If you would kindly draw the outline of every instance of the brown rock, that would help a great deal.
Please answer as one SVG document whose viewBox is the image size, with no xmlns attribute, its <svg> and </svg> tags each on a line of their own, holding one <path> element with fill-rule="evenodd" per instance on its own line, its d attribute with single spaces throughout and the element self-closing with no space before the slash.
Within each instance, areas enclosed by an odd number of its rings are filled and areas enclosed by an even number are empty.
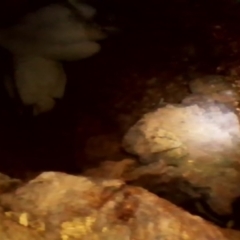
<svg viewBox="0 0 240 240">
<path fill-rule="evenodd" d="M 201 196 L 207 198 L 207 202 L 213 210 L 219 214 L 231 214 L 231 203 L 240 195 L 240 190 L 238 186 L 240 179 L 239 165 L 240 153 L 239 149 L 240 143 L 240 130 L 237 116 L 223 105 L 215 103 L 211 103 L 204 106 L 193 105 L 189 106 L 175 106 L 169 105 L 154 112 L 145 115 L 138 123 L 133 126 L 125 136 L 123 142 L 124 148 L 130 153 L 138 156 L 141 163 L 146 164 L 154 164 L 158 166 L 149 166 L 147 170 L 140 169 L 142 173 L 148 171 L 148 175 L 155 175 L 147 182 L 154 181 L 151 184 L 151 191 L 154 185 L 159 190 L 163 182 L 177 182 L 179 188 L 183 183 L 189 187 L 180 189 L 184 193 L 192 197 Z M 174 196 L 176 189 L 167 189 Z M 156 174 L 156 172 L 160 165 L 162 169 Z"/>
<path fill-rule="evenodd" d="M 199 217 L 190 215 L 167 201 L 159 198 L 145 190 L 141 188 L 127 186 L 122 181 L 118 180 L 90 179 L 91 178 L 73 176 L 61 173 L 48 172 L 41 175 L 24 186 L 11 193 L 0 195 L 0 218 L 1 222 L 0 229 L 0 238 L 6 240 L 25 240 L 29 239 L 42 240 L 77 239 L 81 240 L 94 239 L 98 240 L 115 239 L 133 239 L 146 240 L 169 239 L 173 240 L 181 239 L 210 240 L 214 239 L 223 240 L 236 240 L 240 238 L 240 233 L 236 231 L 221 229 L 205 221 Z"/>
<path fill-rule="evenodd" d="M 237 84 L 236 83 L 233 77 L 226 77 L 219 75 L 207 75 L 207 76 L 194 79 L 195 80 L 190 81 L 189 86 L 190 90 L 192 94 L 185 99 L 184 99 L 182 103 L 184 104 L 188 104 L 192 102 L 197 103 L 204 101 L 207 102 L 214 102 L 214 101 L 218 102 L 232 105 L 233 107 L 237 107 L 236 102 L 238 103 L 240 99 L 239 89 L 239 85 Z"/>
<path fill-rule="evenodd" d="M 21 181 L 17 179 L 10 178 L 10 177 L 4 174 L 0 173 L 0 194 L 11 190 L 21 185 Z"/>
<path fill-rule="evenodd" d="M 227 81 L 227 78 L 223 76 L 219 75 L 208 75 L 206 76 L 197 78 L 193 80 L 189 83 L 190 91 L 195 94 L 201 94 L 208 95 L 210 94 L 219 92 L 232 89 L 231 83 Z"/>
</svg>

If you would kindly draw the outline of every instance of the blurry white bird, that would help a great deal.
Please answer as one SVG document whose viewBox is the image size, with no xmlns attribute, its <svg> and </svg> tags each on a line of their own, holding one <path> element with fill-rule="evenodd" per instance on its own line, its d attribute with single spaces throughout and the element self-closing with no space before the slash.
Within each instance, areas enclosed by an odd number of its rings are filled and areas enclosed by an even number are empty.
<svg viewBox="0 0 240 240">
<path fill-rule="evenodd" d="M 69 0 L 71 8 L 61 4 L 52 4 L 44 7 L 23 17 L 17 24 L 0 30 L 0 45 L 8 50 L 13 54 L 14 74 L 14 79 L 10 79 L 9 75 L 6 79 L 6 87 L 12 97 L 11 80 L 15 85 L 21 100 L 24 105 L 32 105 L 34 115 L 49 111 L 55 106 L 55 98 L 63 98 L 66 82 L 66 76 L 60 61 L 72 61 L 90 57 L 100 51 L 101 47 L 97 41 L 106 38 L 104 31 L 92 21 L 96 12 L 94 8 L 90 6 L 74 0 Z"/>
</svg>

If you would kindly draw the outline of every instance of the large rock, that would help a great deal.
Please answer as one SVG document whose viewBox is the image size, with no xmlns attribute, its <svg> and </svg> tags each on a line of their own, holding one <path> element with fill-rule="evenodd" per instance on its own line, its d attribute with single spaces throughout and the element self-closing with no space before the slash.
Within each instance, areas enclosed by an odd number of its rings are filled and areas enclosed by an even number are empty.
<svg viewBox="0 0 240 240">
<path fill-rule="evenodd" d="M 224 240 L 236 240 L 240 238 L 240 233 L 236 231 L 219 228 L 205 221 L 199 217 L 190 215 L 167 201 L 156 196 L 141 188 L 128 186 L 119 180 L 108 180 L 97 178 L 90 178 L 73 176 L 61 173 L 48 172 L 42 174 L 32 181 L 17 188 L 16 190 L 0 195 L 0 238 L 4 240 L 26 240 L 30 239 L 41 240 L 68 240 L 73 239 L 78 240 L 97 239 L 95 240 L 118 239 L 134 239 L 145 240 L 168 239 L 175 240 L 182 239 L 209 240 L 213 239 Z"/>
<path fill-rule="evenodd" d="M 154 164 L 151 171 L 148 169 L 150 176 L 152 172 L 155 176 L 148 185 L 155 186 L 158 192 L 161 188 L 167 188 L 163 183 L 170 182 L 176 182 L 175 186 L 183 192 L 193 198 L 197 197 L 204 198 L 213 210 L 219 214 L 230 214 L 232 210 L 231 207 L 232 202 L 240 195 L 240 189 L 238 185 L 240 181 L 240 130 L 238 117 L 236 113 L 234 105 L 238 99 L 235 89 L 228 83 L 224 83 L 223 78 L 218 78 L 213 81 L 213 85 L 211 92 L 208 87 L 210 77 L 206 79 L 197 79 L 190 83 L 190 87 L 192 91 L 192 95 L 183 100 L 183 104 L 173 105 L 168 105 L 153 112 L 147 114 L 128 131 L 123 140 L 123 145 L 126 151 L 130 153 L 138 156 L 140 163 L 147 165 Z M 167 189 L 174 196 L 176 191 L 175 187 Z M 164 170 L 157 174 L 156 170 L 164 166 Z M 228 91 L 234 92 L 229 97 Z"/>
<path fill-rule="evenodd" d="M 33 106 L 33 112 L 35 115 L 49 111 L 53 109 L 55 105 L 55 99 L 61 99 L 64 95 L 65 87 L 67 78 L 61 63 L 58 61 L 74 61 L 90 57 L 99 52 L 102 46 L 96 41 L 106 38 L 105 31 L 93 21 L 96 10 L 89 5 L 73 0 L 69 4 L 73 8 L 64 6 L 64 4 L 50 4 L 28 14 L 20 19 L 16 24 L 0 29 L 0 45 L 10 51 L 13 55 L 14 74 L 11 72 L 6 74 L 6 85 L 10 95 L 17 98 L 19 96 L 23 104 L 27 106 Z"/>
</svg>

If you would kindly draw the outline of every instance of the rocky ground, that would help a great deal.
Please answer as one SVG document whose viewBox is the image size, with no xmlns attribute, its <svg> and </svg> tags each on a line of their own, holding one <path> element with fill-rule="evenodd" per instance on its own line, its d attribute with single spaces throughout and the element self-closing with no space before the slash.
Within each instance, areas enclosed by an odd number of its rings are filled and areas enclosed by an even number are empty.
<svg viewBox="0 0 240 240">
<path fill-rule="evenodd" d="M 15 110 L 3 90 L 1 95 L 0 140 L 1 171 L 17 178 L 29 178 L 35 172 L 47 170 L 61 171 L 78 174 L 105 161 L 120 161 L 124 159 L 128 159 L 133 156 L 122 149 L 122 139 L 126 133 L 144 114 L 162 107 L 167 103 L 180 104 L 184 98 L 186 104 L 193 101 L 200 102 L 199 98 L 185 98 L 193 93 L 198 94 L 202 82 L 196 86 L 188 85 L 194 79 L 204 79 L 209 75 L 207 83 L 209 87 L 219 74 L 227 78 L 227 85 L 222 84 L 217 85 L 223 93 L 221 99 L 229 99 L 229 92 L 234 111 L 238 112 L 238 83 L 240 71 L 240 29 L 239 25 L 240 15 L 240 5 L 222 2 L 194 1 L 176 1 L 170 4 L 159 5 L 153 2 L 148 7 L 136 5 L 133 0 L 124 16 L 118 19 L 117 23 L 122 29 L 119 34 L 104 42 L 102 52 L 94 57 L 80 62 L 65 64 L 69 80 L 65 97 L 53 112 L 33 119 L 29 116 L 16 114 Z M 211 98 L 219 99 L 214 93 Z M 137 15 L 132 15 L 133 9 Z M 205 93 L 209 89 L 205 86 Z"/>
</svg>

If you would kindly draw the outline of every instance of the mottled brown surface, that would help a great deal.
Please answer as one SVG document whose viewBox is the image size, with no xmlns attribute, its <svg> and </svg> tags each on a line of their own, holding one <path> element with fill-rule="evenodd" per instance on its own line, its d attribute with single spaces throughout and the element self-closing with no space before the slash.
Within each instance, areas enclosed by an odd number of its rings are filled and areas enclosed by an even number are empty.
<svg viewBox="0 0 240 240">
<path fill-rule="evenodd" d="M 125 136 L 123 141 L 123 145 L 127 151 L 139 157 L 140 162 L 147 164 L 156 162 L 161 165 L 163 163 L 174 169 L 174 175 L 171 169 L 171 172 L 158 173 L 161 179 L 163 174 L 171 181 L 179 177 L 181 181 L 187 181 L 193 188 L 204 189 L 203 193 L 208 195 L 207 201 L 210 205 L 212 209 L 221 214 L 226 214 L 231 213 L 231 204 L 236 197 L 240 196 L 238 184 L 240 180 L 239 164 L 240 154 L 239 150 L 240 140 L 240 131 L 238 117 L 232 111 L 228 110 L 226 106 L 212 103 L 205 106 L 192 105 L 188 106 L 175 106 L 169 105 L 154 112 L 145 115 L 137 124 L 133 126 Z"/>
<path fill-rule="evenodd" d="M 189 104 L 194 103 L 199 105 L 203 105 L 204 102 L 209 103 L 217 102 L 226 104 L 228 107 L 232 107 L 233 110 L 239 111 L 240 89 L 239 80 L 232 75 L 228 76 L 229 77 L 218 75 L 208 75 L 196 78 L 189 82 L 189 87 L 191 94 L 183 99 L 182 102 L 184 104 Z"/>
<path fill-rule="evenodd" d="M 1 89 L 0 114 L 0 142 L 1 170 L 24 179 L 33 177 L 26 171 L 55 170 L 79 173 L 82 169 L 97 165 L 103 161 L 110 160 L 114 161 L 129 158 L 122 151 L 117 152 L 122 139 L 122 135 L 146 113 L 166 104 L 164 102 L 179 103 L 190 93 L 187 83 L 196 77 L 216 74 L 233 75 L 237 80 L 240 76 L 239 15 L 239 6 L 226 4 L 219 0 L 213 1 L 181 1 L 149 1 L 147 6 L 145 2 L 116 0 L 122 7 L 120 11 L 121 15 L 120 24 L 123 30 L 117 37 L 103 43 L 103 51 L 98 55 L 88 60 L 65 65 L 69 80 L 65 98 L 57 104 L 57 108 L 53 112 L 34 119 L 27 116 L 16 116 L 15 109 Z M 123 164 L 118 162 L 116 169 L 113 163 L 108 166 L 102 177 L 118 177 L 127 178 L 129 183 L 143 186 L 153 191 L 159 191 L 164 183 L 165 190 L 172 188 L 174 193 L 170 199 L 176 200 L 175 191 L 185 192 L 191 196 L 198 197 L 204 195 L 210 189 L 193 189 L 179 178 L 185 181 L 185 177 L 174 178 L 180 173 L 176 169 L 175 163 L 169 165 L 156 162 L 141 167 L 132 172 L 135 167 L 134 163 L 127 161 Z M 229 210 L 228 201 L 226 207 L 222 196 L 218 198 L 221 192 L 226 198 L 226 184 L 233 186 L 230 198 L 239 191 L 236 170 L 239 165 L 228 167 L 222 172 L 215 167 L 203 184 L 210 182 L 215 189 L 216 196 L 211 195 Z M 10 21 L 13 15 L 6 13 L 7 7 L 1 9 Z M 211 169 L 206 169 L 207 164 L 203 164 L 207 175 Z M 194 95 L 195 102 L 199 104 L 199 98 Z M 8 10 L 13 2 L 7 1 Z M 187 104 L 192 104 L 193 100 L 189 98 Z M 1 62 L 4 70 L 5 57 Z M 121 177 L 125 170 L 130 173 Z M 225 167 L 227 161 L 220 161 Z M 198 176 L 193 180 L 199 182 Z M 219 175 L 222 181 L 219 186 Z M 223 172 L 227 174 L 223 180 Z M 230 92 L 223 92 L 224 96 Z"/>
<path fill-rule="evenodd" d="M 73 176 L 61 173 L 48 172 L 42 174 L 30 182 L 26 185 L 19 188 L 14 192 L 0 195 L 0 218 L 1 222 L 0 233 L 1 240 L 25 240 L 29 239 L 42 240 L 77 239 L 82 240 L 97 239 L 101 240 L 112 239 L 136 239 L 143 240 L 147 239 L 152 240 L 158 239 L 165 240 L 185 239 L 206 240 L 218 239 L 219 240 L 236 240 L 240 238 L 240 233 L 235 231 L 221 229 L 203 220 L 199 217 L 190 215 L 167 201 L 159 198 L 141 188 L 127 186 L 122 181 L 118 180 L 88 179 L 90 178 Z"/>
</svg>

